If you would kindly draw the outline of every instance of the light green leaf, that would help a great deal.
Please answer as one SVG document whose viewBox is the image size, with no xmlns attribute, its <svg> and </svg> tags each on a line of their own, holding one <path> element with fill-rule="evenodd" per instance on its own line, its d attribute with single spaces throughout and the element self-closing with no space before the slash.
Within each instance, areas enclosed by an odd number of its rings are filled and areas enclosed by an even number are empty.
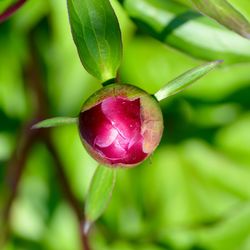
<svg viewBox="0 0 250 250">
<path fill-rule="evenodd" d="M 196 8 L 201 12 L 206 15 L 214 19 L 220 23 L 221 24 L 234 31 L 244 37 L 250 39 L 250 24 L 246 18 L 228 2 L 225 0 L 191 0 L 195 8 Z"/>
<path fill-rule="evenodd" d="M 117 18 L 108 0 L 68 0 L 68 6 L 69 16 L 73 38 L 77 48 L 79 56 L 83 65 L 88 72 L 103 82 L 116 77 L 116 73 L 121 61 L 122 49 L 121 34 Z"/>
<path fill-rule="evenodd" d="M 189 8 L 171 0 L 124 0 L 123 5 L 126 11 L 140 29 L 144 32 L 169 45 L 196 58 L 208 61 L 212 61 L 220 58 L 224 59 L 227 64 L 232 63 L 236 63 L 245 61 L 249 61 L 250 55 L 250 42 L 243 37 L 223 27 L 214 20 L 206 16 L 204 16 Z M 241 0 L 236 4 L 242 9 L 246 9 L 245 13 L 248 12 L 248 0 Z M 190 0 L 179 0 L 179 2 L 188 2 Z M 245 4 L 239 4 L 243 1 Z M 235 2 L 238 0 L 232 0 Z"/>
<path fill-rule="evenodd" d="M 97 167 L 97 168 L 92 179 L 89 190 L 86 200 L 85 207 L 85 214 L 87 221 L 87 222 L 91 223 L 98 219 L 101 216 L 105 209 L 111 197 L 114 188 L 116 177 L 116 173 L 114 169 L 106 167 L 105 167 L 101 165 Z"/>
<path fill-rule="evenodd" d="M 192 84 L 192 83 L 200 78 L 216 67 L 223 62 L 222 60 L 218 60 L 216 61 L 210 62 L 197 67 L 193 69 L 186 72 L 180 76 L 166 84 L 166 85 L 157 92 L 154 95 L 158 101 L 160 101 L 183 90 Z"/>
<path fill-rule="evenodd" d="M 76 124 L 78 120 L 78 118 L 72 117 L 53 117 L 55 118 L 50 118 L 37 123 L 36 124 L 32 126 L 32 129 L 46 128 L 51 127 L 61 126 L 71 124 Z"/>
</svg>

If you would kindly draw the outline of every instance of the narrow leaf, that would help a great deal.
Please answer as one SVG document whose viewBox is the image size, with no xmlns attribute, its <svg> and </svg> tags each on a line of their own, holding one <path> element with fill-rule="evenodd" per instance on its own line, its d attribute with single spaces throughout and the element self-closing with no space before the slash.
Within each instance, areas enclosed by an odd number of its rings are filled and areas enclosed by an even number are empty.
<svg viewBox="0 0 250 250">
<path fill-rule="evenodd" d="M 79 56 L 83 65 L 88 72 L 103 82 L 116 77 L 116 73 L 121 61 L 122 49 L 121 34 L 118 21 L 110 3 L 108 0 L 67 0 L 68 6 L 69 16 L 73 38 L 77 48 Z"/>
<path fill-rule="evenodd" d="M 191 0 L 191 1 L 195 8 L 196 8 L 202 13 L 214 19 L 221 24 L 230 29 L 234 31 L 244 37 L 250 39 L 250 24 L 246 18 L 227 1 L 225 0 Z"/>
<path fill-rule="evenodd" d="M 200 78 L 216 67 L 223 62 L 222 60 L 218 60 L 216 61 L 210 62 L 199 66 L 193 69 L 186 72 L 175 79 L 166 84 L 164 87 L 154 94 L 154 95 L 158 101 L 160 101 L 183 90 L 192 84 L 192 83 Z"/>
<path fill-rule="evenodd" d="M 111 197 L 114 188 L 116 177 L 116 173 L 114 169 L 106 167 L 100 165 L 97 168 L 92 179 L 87 197 L 85 205 L 85 212 L 86 218 L 89 223 L 91 223 L 98 219 L 102 214 L 104 211 Z"/>
<path fill-rule="evenodd" d="M 32 126 L 32 129 L 46 128 L 51 127 L 66 125 L 71 124 L 76 124 L 78 119 L 79 118 L 69 117 L 55 117 L 53 118 L 47 119 L 39 122 Z"/>
</svg>

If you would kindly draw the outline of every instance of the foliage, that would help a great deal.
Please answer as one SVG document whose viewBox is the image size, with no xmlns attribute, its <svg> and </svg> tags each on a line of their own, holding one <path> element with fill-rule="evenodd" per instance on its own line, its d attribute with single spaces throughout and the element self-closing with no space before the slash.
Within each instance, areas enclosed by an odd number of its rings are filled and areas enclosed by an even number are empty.
<svg viewBox="0 0 250 250">
<path fill-rule="evenodd" d="M 89 234 L 92 249 L 103 250 L 141 249 L 146 250 L 176 249 L 249 250 L 250 244 L 250 108 L 250 41 L 193 10 L 188 0 L 123 0 L 121 5 L 115 0 L 111 2 L 119 21 L 123 42 L 123 56 L 119 70 L 119 77 L 122 82 L 133 84 L 153 94 L 179 75 L 188 70 L 211 60 L 224 59 L 224 63 L 179 95 L 171 97 L 161 103 L 164 116 L 165 131 L 160 147 L 150 159 L 137 168 L 117 171 L 116 187 L 109 205 Z M 45 118 L 57 116 L 76 117 L 83 102 L 95 91 L 101 87 L 100 83 L 82 68 L 71 34 L 66 2 L 59 0 L 30 0 L 7 21 L 0 24 L 0 190 L 0 211 L 3 212 L 14 186 L 17 176 L 15 160 L 21 159 L 25 168 L 8 216 L 2 213 L 0 219 L 0 232 L 9 231 L 9 236 L 3 249 L 20 249 L 76 250 L 81 249 L 79 230 L 79 214 L 83 213 L 83 207 L 97 163 L 83 150 L 75 124 L 47 130 L 29 130 L 33 124 Z M 249 21 L 250 17 L 250 4 L 248 0 L 229 0 L 230 4 Z M 2 0 L 0 4 L 1 11 L 16 1 Z M 33 138 L 39 138 L 30 146 L 26 143 Z M 113 67 L 118 67 L 119 55 Z M 78 201 L 82 210 L 77 211 Z M 4 234 L 0 234 L 0 245 Z M 69 186 L 65 185 L 67 178 Z"/>
<path fill-rule="evenodd" d="M 108 0 L 68 0 L 69 15 L 73 37 L 77 47 L 81 61 L 88 72 L 104 82 L 116 77 L 116 72 L 120 64 L 121 58 L 121 36 L 118 22 L 111 6 Z"/>
</svg>

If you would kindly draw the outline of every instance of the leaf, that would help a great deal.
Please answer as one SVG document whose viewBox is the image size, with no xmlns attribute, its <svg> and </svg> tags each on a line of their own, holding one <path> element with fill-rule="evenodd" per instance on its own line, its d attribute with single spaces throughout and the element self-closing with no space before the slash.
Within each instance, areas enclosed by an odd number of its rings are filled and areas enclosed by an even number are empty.
<svg viewBox="0 0 250 250">
<path fill-rule="evenodd" d="M 60 126 L 64 125 L 73 124 L 77 123 L 78 118 L 70 117 L 55 117 L 53 118 L 47 119 L 39 122 L 32 126 L 32 129 L 46 128 L 51 127 Z"/>
<path fill-rule="evenodd" d="M 97 168 L 92 179 L 89 190 L 86 200 L 85 207 L 85 212 L 86 218 L 89 223 L 91 223 L 98 219 L 101 216 L 105 209 L 111 197 L 114 188 L 116 177 L 116 173 L 114 169 L 106 167 L 105 167 L 101 165 L 97 167 Z"/>
<path fill-rule="evenodd" d="M 232 30 L 244 37 L 248 39 L 250 39 L 250 24 L 246 18 L 227 1 L 225 0 L 191 0 L 195 8 L 196 8 L 202 13 L 214 19 L 219 22 L 219 23 Z"/>
<path fill-rule="evenodd" d="M 222 57 L 227 64 L 249 61 L 250 57 L 250 41 L 236 33 L 224 28 L 220 24 L 208 17 L 204 16 L 189 8 L 173 1 L 174 0 L 124 0 L 123 5 L 126 11 L 139 28 L 139 29 L 160 41 L 165 43 L 196 58 L 199 58 L 206 61 L 212 61 Z M 245 8 L 246 10 L 247 3 L 244 4 L 236 3 L 241 8 Z M 186 2 L 190 0 L 185 0 Z"/>
<path fill-rule="evenodd" d="M 222 60 L 218 60 L 216 61 L 210 62 L 197 67 L 193 69 L 186 72 L 175 79 L 166 84 L 166 85 L 157 92 L 154 95 L 158 101 L 160 101 L 183 90 L 192 84 L 192 83 L 200 78 L 216 67 L 223 62 Z"/>
<path fill-rule="evenodd" d="M 122 49 L 121 34 L 117 18 L 108 0 L 68 0 L 68 6 L 69 16 L 73 38 L 77 48 L 79 56 L 83 65 L 88 72 L 103 82 L 116 77 L 116 73 L 121 61 Z"/>
</svg>

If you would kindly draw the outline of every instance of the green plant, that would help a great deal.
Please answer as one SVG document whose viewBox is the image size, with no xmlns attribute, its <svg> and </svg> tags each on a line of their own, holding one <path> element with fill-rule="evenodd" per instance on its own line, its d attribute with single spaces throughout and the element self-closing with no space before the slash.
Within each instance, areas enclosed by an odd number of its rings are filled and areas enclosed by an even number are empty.
<svg viewBox="0 0 250 250">
<path fill-rule="evenodd" d="M 227 59 L 226 64 L 234 62 L 249 60 L 249 41 L 244 40 L 233 33 L 228 33 L 230 37 L 234 37 L 241 44 L 246 46 L 242 49 L 229 48 L 229 54 L 221 48 L 214 48 L 212 55 L 208 50 L 207 54 L 203 53 L 200 45 L 204 45 L 203 41 L 191 45 L 191 49 L 194 55 L 198 54 L 202 58 L 215 60 L 192 69 L 172 80 L 158 90 L 152 95 L 136 87 L 132 87 L 133 82 L 120 82 L 119 71 L 123 53 L 121 32 L 117 18 L 109 1 L 105 0 L 68 0 L 69 17 L 73 38 L 81 61 L 85 69 L 92 75 L 97 78 L 102 88 L 93 94 L 84 104 L 78 117 L 58 117 L 46 119 L 34 124 L 32 132 L 38 129 L 70 124 L 76 124 L 79 128 L 81 138 L 85 147 L 100 165 L 97 168 L 91 182 L 85 203 L 82 238 L 86 249 L 90 249 L 88 242 L 88 235 L 90 227 L 103 213 L 112 194 L 116 178 L 116 168 L 108 168 L 104 166 L 120 166 L 125 167 L 136 166 L 146 159 L 155 150 L 161 139 L 163 127 L 163 119 L 160 110 L 159 102 L 178 93 L 222 63 L 222 60 L 218 60 L 217 56 Z M 162 20 L 167 18 L 167 12 L 171 10 L 177 18 L 188 8 L 167 0 L 165 4 L 157 0 L 147 1 L 132 1 L 123 1 L 124 7 L 132 18 L 148 32 L 161 41 L 179 47 L 181 42 L 185 37 L 184 33 L 174 34 L 173 19 L 168 20 L 168 29 L 162 31 L 163 24 Z M 191 1 L 194 7 L 226 26 L 249 39 L 249 22 L 226 1 L 206 1 L 205 6 L 203 1 Z M 156 16 L 151 16 L 152 10 L 156 11 L 161 10 L 162 19 L 158 20 Z M 111 124 L 98 117 L 102 111 Z M 122 102 L 132 110 L 120 108 Z M 46 143 L 51 147 L 50 139 L 45 139 Z M 136 129 L 129 130 L 131 123 Z M 102 105 L 106 105 L 106 112 L 103 111 Z M 87 120 L 91 115 L 96 119 Z M 117 140 L 118 134 L 123 140 Z M 105 150 L 112 144 L 112 149 Z M 118 117 L 116 112 L 122 112 Z M 113 113 L 115 118 L 109 118 Z M 184 23 L 189 20 L 184 19 Z"/>
</svg>

